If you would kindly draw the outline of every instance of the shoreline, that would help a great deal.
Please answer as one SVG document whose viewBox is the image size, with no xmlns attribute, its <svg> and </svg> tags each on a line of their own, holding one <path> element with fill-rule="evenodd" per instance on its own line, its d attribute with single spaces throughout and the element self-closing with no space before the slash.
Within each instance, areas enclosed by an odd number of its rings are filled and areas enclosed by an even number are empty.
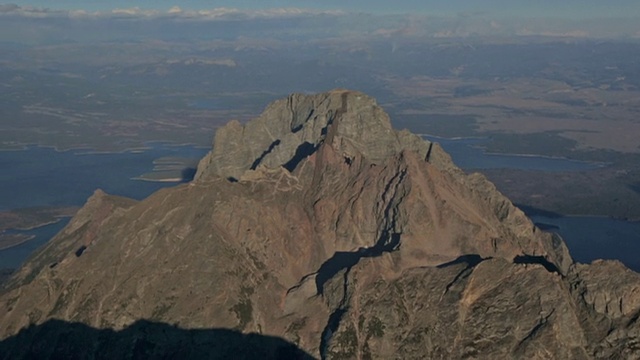
<svg viewBox="0 0 640 360">
<path fill-rule="evenodd" d="M 56 224 L 60 222 L 64 218 L 69 217 L 73 217 L 71 216 L 60 216 L 53 220 L 26 227 L 18 227 L 6 229 L 6 230 L 21 231 L 29 231 L 33 230 L 50 225 Z"/>
<path fill-rule="evenodd" d="M 589 161 L 573 159 L 561 156 L 554 156 L 534 154 L 518 153 L 508 153 L 492 152 L 488 152 L 481 148 L 485 155 L 494 156 L 506 156 L 525 157 L 530 158 L 532 157 L 536 158 L 540 158 L 554 160 L 561 160 L 585 164 L 592 164 L 598 166 L 598 168 L 603 168 L 607 166 L 611 165 L 611 163 L 599 162 L 593 161 Z"/>
<path fill-rule="evenodd" d="M 640 223 L 640 219 L 628 218 L 624 218 L 612 216 L 604 215 L 581 214 L 559 214 L 561 215 L 557 218 L 588 218 L 607 219 L 625 222 L 634 223 Z M 549 217 L 544 215 L 537 214 L 535 215 L 531 215 L 534 216 L 540 216 Z"/>
<path fill-rule="evenodd" d="M 516 157 L 539 158 L 555 160 L 562 160 L 585 164 L 592 164 L 598 166 L 598 168 L 603 168 L 611 165 L 611 163 L 603 162 L 591 161 L 574 159 L 563 156 L 557 156 L 537 154 L 525 153 L 494 152 L 488 151 L 482 146 L 476 146 L 471 146 L 481 151 L 484 155 L 493 156 L 512 156 Z M 439 139 L 451 141 L 478 140 L 490 140 L 490 137 L 455 137 L 451 138 L 436 136 L 428 134 L 418 134 L 423 138 L 428 141 L 425 137 L 430 137 L 435 139 Z"/>
<path fill-rule="evenodd" d="M 489 140 L 491 139 L 487 136 L 470 136 L 450 137 L 446 137 L 428 134 L 426 133 L 421 133 L 416 135 L 421 136 L 424 140 L 431 141 L 425 138 L 428 137 L 436 139 L 437 139 L 453 141 L 466 140 Z"/>
<path fill-rule="evenodd" d="M 36 235 L 16 235 L 20 237 L 20 239 L 11 241 L 12 240 L 4 240 L 10 243 L 3 245 L 2 246 L 3 241 L 2 239 L 2 235 L 0 235 L 0 252 L 6 250 L 19 246 L 32 240 L 36 238 Z"/>
<path fill-rule="evenodd" d="M 72 213 L 67 212 L 67 213 L 52 215 L 38 222 L 37 221 L 31 222 L 25 222 L 28 224 L 24 225 L 11 226 L 10 223 L 6 224 L 0 223 L 0 235 L 5 231 L 30 231 L 35 230 L 40 228 L 58 223 L 64 219 L 73 217 L 82 206 L 75 206 L 73 207 L 68 207 L 68 209 L 73 209 Z M 10 209 L 6 210 L 1 211 L 3 212 L 9 212 L 7 213 L 23 209 Z M 16 215 L 20 217 L 20 214 Z M 29 217 L 28 213 L 26 216 Z"/>
<path fill-rule="evenodd" d="M 532 216 L 536 216 L 543 217 L 551 219 L 570 218 L 588 218 L 607 219 L 620 221 L 632 223 L 640 223 L 640 218 L 628 218 L 620 217 L 605 215 L 583 214 L 565 214 L 555 213 L 552 215 L 543 213 L 544 211 L 540 212 L 536 212 L 528 213 L 521 209 L 520 210 L 524 212 L 527 217 L 531 219 Z"/>
<path fill-rule="evenodd" d="M 80 145 L 63 148 L 55 145 L 46 145 L 34 143 L 26 143 L 22 144 L 18 144 L 13 148 L 0 148 L 0 152 L 5 151 L 9 152 L 26 151 L 32 148 L 44 148 L 53 150 L 60 153 L 72 151 L 86 151 L 73 154 L 76 155 L 89 155 L 112 154 L 121 154 L 129 152 L 143 152 L 153 149 L 153 146 L 146 145 L 142 145 L 135 147 L 126 147 L 121 149 L 109 150 L 97 150 L 93 147 Z M 145 141 L 144 144 L 158 144 L 173 147 L 191 146 L 198 149 L 211 149 L 211 145 L 199 145 L 195 143 L 188 142 L 180 143 L 169 140 L 152 140 L 148 141 Z"/>
<path fill-rule="evenodd" d="M 179 183 L 183 181 L 185 179 L 179 178 L 168 178 L 156 179 L 140 177 L 133 177 L 135 178 L 130 178 L 130 180 L 139 181 L 153 182 L 170 183 Z"/>
</svg>

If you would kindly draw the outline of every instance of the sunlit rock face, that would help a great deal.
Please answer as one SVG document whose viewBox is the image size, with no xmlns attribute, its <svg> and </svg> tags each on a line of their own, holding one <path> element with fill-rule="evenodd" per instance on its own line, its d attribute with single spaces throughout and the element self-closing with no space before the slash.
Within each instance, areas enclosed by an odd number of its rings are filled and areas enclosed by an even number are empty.
<svg viewBox="0 0 640 360">
<path fill-rule="evenodd" d="M 38 252 L 9 280 L 0 298 L 0 352 L 15 358 L 64 356 L 69 348 L 89 357 L 98 354 L 107 341 L 135 344 L 125 353 L 160 357 L 199 341 L 203 334 L 225 334 L 239 343 L 247 342 L 266 359 L 282 356 L 340 358 L 585 358 L 638 357 L 640 276 L 613 261 L 589 265 L 574 265 L 562 240 L 538 229 L 480 174 L 464 175 L 440 147 L 406 131 L 394 131 L 385 112 L 367 95 L 343 89 L 315 95 L 296 94 L 270 104 L 262 115 L 244 125 L 233 121 L 217 131 L 211 152 L 200 162 L 194 182 L 160 191 L 139 202 L 96 192 L 63 231 Z M 77 329 L 92 329 L 89 347 L 62 346 Z M 163 344 L 161 331 L 173 333 L 182 340 Z M 61 352 L 36 353 L 49 343 L 58 344 Z M 202 351 L 228 351 L 212 344 Z M 205 332 L 227 328 L 230 332 Z M 148 350 L 139 354 L 137 344 Z"/>
</svg>

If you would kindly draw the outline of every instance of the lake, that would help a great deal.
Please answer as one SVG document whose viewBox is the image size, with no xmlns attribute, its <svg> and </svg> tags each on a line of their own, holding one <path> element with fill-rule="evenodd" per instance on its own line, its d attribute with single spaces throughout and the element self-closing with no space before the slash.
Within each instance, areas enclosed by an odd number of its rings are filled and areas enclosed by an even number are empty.
<svg viewBox="0 0 640 360">
<path fill-rule="evenodd" d="M 40 206 L 53 206 L 82 205 L 95 189 L 99 188 L 110 194 L 122 195 L 136 199 L 143 199 L 160 188 L 170 185 L 157 182 L 135 181 L 130 179 L 152 171 L 154 160 L 162 157 L 171 156 L 189 158 L 201 158 L 209 150 L 192 146 L 175 146 L 163 143 L 151 143 L 147 149 L 127 151 L 119 153 L 92 153 L 85 150 L 74 150 L 59 152 L 51 148 L 31 147 L 23 151 L 0 151 L 0 210 Z"/>
<path fill-rule="evenodd" d="M 131 179 L 153 170 L 153 160 L 164 157 L 175 157 L 199 159 L 205 155 L 208 149 L 185 145 L 177 146 L 164 143 L 149 143 L 148 148 L 114 153 L 92 153 L 85 150 L 73 150 L 61 152 L 48 148 L 34 146 L 22 151 L 0 151 L 0 210 L 44 206 L 81 206 L 98 187 L 109 194 L 120 195 L 140 200 L 161 188 L 174 185 L 176 183 L 140 181 Z M 47 241 L 65 225 L 67 221 L 20 233 L 36 235 L 36 238 L 13 248 L 0 251 L 0 268 L 18 266 L 36 248 Z"/>
<path fill-rule="evenodd" d="M 430 141 L 437 142 L 450 154 L 457 166 L 467 170 L 476 169 L 493 169 L 504 168 L 555 172 L 562 171 L 581 171 L 595 169 L 606 166 L 606 164 L 573 160 L 564 158 L 558 158 L 542 156 L 511 154 L 500 154 L 486 153 L 480 146 L 492 140 L 485 138 L 457 138 L 453 139 L 443 138 L 425 135 L 424 138 Z"/>
<path fill-rule="evenodd" d="M 15 247 L 0 251 L 0 268 L 16 268 L 20 266 L 24 260 L 26 260 L 30 254 L 43 245 L 66 226 L 70 219 L 66 218 L 58 222 L 27 231 L 19 231 L 9 230 L 10 233 L 18 233 L 36 236 L 32 239 Z"/>
<path fill-rule="evenodd" d="M 531 219 L 542 229 L 558 233 L 565 241 L 575 262 L 588 263 L 596 259 L 617 259 L 635 271 L 640 272 L 640 222 L 632 222 L 604 217 L 572 216 L 551 217 L 542 215 L 528 214 Z"/>
<path fill-rule="evenodd" d="M 143 199 L 160 188 L 176 184 L 172 183 L 137 181 L 131 179 L 153 170 L 153 160 L 164 157 L 201 158 L 209 150 L 190 146 L 177 146 L 161 143 L 152 143 L 147 150 L 115 153 L 98 154 L 80 150 L 59 152 L 49 148 L 31 147 L 23 151 L 10 151 L 0 152 L 0 165 L 3 170 L 0 174 L 0 210 L 38 206 L 65 206 L 82 205 L 97 187 L 111 194 Z M 640 254 L 640 223 L 596 217 L 548 217 L 530 212 L 530 217 L 537 223 L 551 225 L 551 230 L 556 231 L 565 239 L 575 260 L 581 262 L 589 262 L 597 258 L 618 259 L 636 271 L 640 271 L 640 261 L 635 254 Z M 541 171 L 580 171 L 600 168 L 603 164 L 537 156 L 503 155 L 485 153 L 476 147 L 489 139 L 446 139 L 430 138 L 442 144 L 443 148 L 450 153 L 456 164 L 464 169 L 506 168 L 531 169 Z M 67 223 L 68 219 L 55 224 L 24 232 L 36 236 L 36 238 L 18 246 L 0 252 L 0 268 L 19 266 L 31 252 L 51 238 Z"/>
</svg>

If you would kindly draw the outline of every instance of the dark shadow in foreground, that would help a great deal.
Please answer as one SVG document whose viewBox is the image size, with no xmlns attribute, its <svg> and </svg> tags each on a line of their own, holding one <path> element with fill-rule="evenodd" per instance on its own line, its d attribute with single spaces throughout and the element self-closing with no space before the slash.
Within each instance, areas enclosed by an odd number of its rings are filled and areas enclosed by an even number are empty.
<svg viewBox="0 0 640 360">
<path fill-rule="evenodd" d="M 520 255 L 515 257 L 513 262 L 516 264 L 536 264 L 541 265 L 549 272 L 561 273 L 560 272 L 556 265 L 552 263 L 546 259 L 542 256 Z"/>
<path fill-rule="evenodd" d="M 449 262 L 438 265 L 437 268 L 445 268 L 456 265 L 461 264 L 467 264 L 467 268 L 472 268 L 476 266 L 486 259 L 483 259 L 480 255 L 476 254 L 469 254 L 467 255 L 463 255 Z"/>
<path fill-rule="evenodd" d="M 317 294 L 323 294 L 324 284 L 342 270 L 348 270 L 359 262 L 360 258 L 369 258 L 381 256 L 383 253 L 395 251 L 398 247 L 400 243 L 400 234 L 389 234 L 385 230 L 374 247 L 366 248 L 360 248 L 354 252 L 337 252 L 329 259 L 323 263 L 317 273 L 316 280 Z"/>
<path fill-rule="evenodd" d="M 56 320 L 51 320 L 41 325 L 34 325 L 22 330 L 16 335 L 0 342 L 0 359 L 314 359 L 295 345 L 281 338 L 256 334 L 243 334 L 237 331 L 226 329 L 208 329 L 194 330 L 182 329 L 171 325 L 143 320 L 138 321 L 122 331 L 116 331 L 109 329 L 96 329 L 80 323 L 72 323 Z"/>
</svg>

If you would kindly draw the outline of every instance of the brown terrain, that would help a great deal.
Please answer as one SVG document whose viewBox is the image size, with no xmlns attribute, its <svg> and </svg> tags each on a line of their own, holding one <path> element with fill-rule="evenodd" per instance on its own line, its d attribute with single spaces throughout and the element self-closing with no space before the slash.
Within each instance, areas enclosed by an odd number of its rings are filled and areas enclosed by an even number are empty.
<svg viewBox="0 0 640 360">
<path fill-rule="evenodd" d="M 562 239 L 540 230 L 481 174 L 464 174 L 437 144 L 426 142 L 416 135 L 392 129 L 388 115 L 370 97 L 358 92 L 337 90 L 319 95 L 292 95 L 269 105 L 262 115 L 244 125 L 233 121 L 217 131 L 212 151 L 200 162 L 194 182 L 159 191 L 141 202 L 96 192 L 68 225 L 14 274 L 0 296 L 0 358 L 120 357 L 135 358 L 187 357 L 192 358 L 331 358 L 340 359 L 435 358 L 640 359 L 640 275 L 611 260 L 586 265 L 574 264 Z"/>
<path fill-rule="evenodd" d="M 388 79 L 389 88 L 401 99 L 418 99 L 430 107 L 423 109 L 401 109 L 399 115 L 432 115 L 433 113 L 458 116 L 465 115 L 474 117 L 477 122 L 475 129 L 479 134 L 521 134 L 554 133 L 576 143 L 576 150 L 607 150 L 625 153 L 640 153 L 640 141 L 635 134 L 640 133 L 640 123 L 637 117 L 640 100 L 636 86 L 624 86 L 622 80 L 615 82 L 623 88 L 617 91 L 609 88 L 614 84 L 597 86 L 593 84 L 581 87 L 573 86 L 563 81 L 537 78 L 518 78 L 489 81 L 459 78 L 452 76 L 444 79 L 438 79 L 427 77 L 414 77 L 410 79 Z M 469 95 L 455 96 L 463 89 L 477 92 Z"/>
<path fill-rule="evenodd" d="M 394 114 L 395 123 L 417 132 L 446 137 L 485 137 L 492 140 L 481 149 L 489 153 L 536 155 L 574 159 L 603 164 L 602 168 L 596 170 L 555 172 L 513 169 L 478 169 L 514 202 L 532 208 L 563 214 L 604 216 L 634 220 L 640 220 L 640 193 L 637 189 L 640 159 L 640 123 L 637 116 L 640 106 L 638 87 L 625 77 L 594 71 L 579 75 L 556 76 L 552 65 L 533 77 L 497 77 L 489 80 L 464 77 L 464 68 L 443 78 L 416 76 L 409 78 L 390 77 L 386 79 L 389 87 L 402 103 L 385 104 Z M 572 69 L 566 68 L 556 74 L 570 74 Z"/>
</svg>

